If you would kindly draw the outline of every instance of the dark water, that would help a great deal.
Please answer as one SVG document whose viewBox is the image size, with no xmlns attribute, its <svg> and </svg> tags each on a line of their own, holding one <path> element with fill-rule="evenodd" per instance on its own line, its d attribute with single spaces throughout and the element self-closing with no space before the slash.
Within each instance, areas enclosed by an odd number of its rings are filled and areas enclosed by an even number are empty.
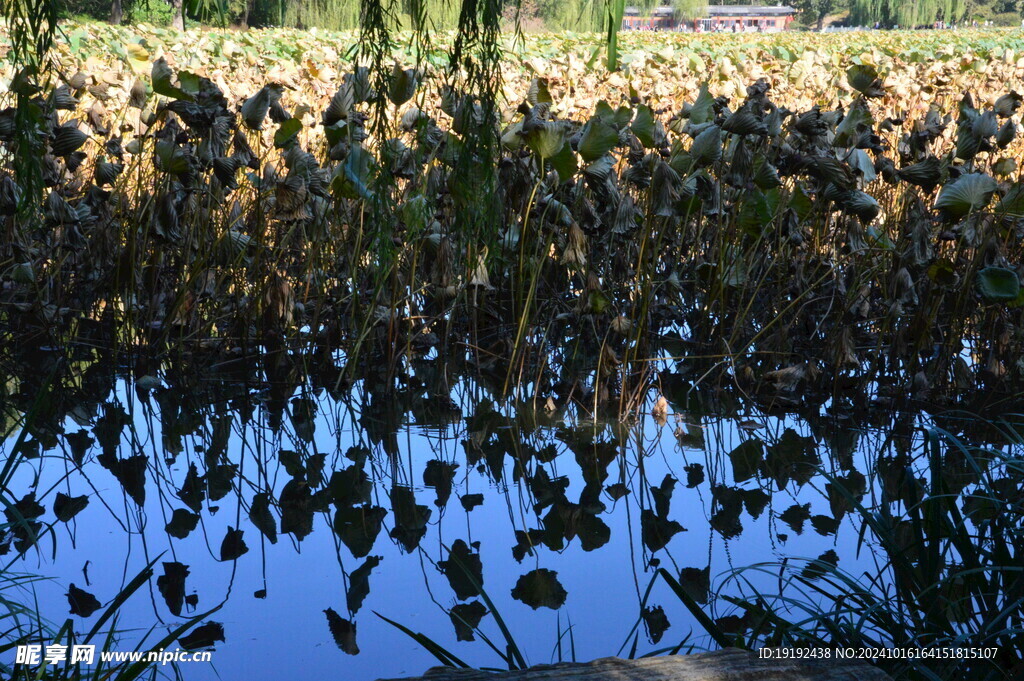
<svg viewBox="0 0 1024 681">
<path fill-rule="evenodd" d="M 23 450 L 30 454 L 9 485 L 14 499 L 33 493 L 46 511 L 37 520 L 54 528 L 20 556 L 15 537 L 8 537 L 3 558 L 13 570 L 52 577 L 34 588 L 42 614 L 58 627 L 68 614 L 67 590 L 72 582 L 105 604 L 151 560 L 159 577 L 169 562 L 188 566 L 184 587 L 167 599 L 153 578 L 120 610 L 118 650 L 135 650 L 141 635 L 155 625 L 150 643 L 192 615 L 222 606 L 203 620 L 222 623 L 225 641 L 217 643 L 212 664 L 181 665 L 186 679 L 287 678 L 299 667 L 313 678 L 371 679 L 420 673 L 437 662 L 421 646 L 377 616 L 376 612 L 432 639 L 470 664 L 501 667 L 504 663 L 484 641 L 458 642 L 449 608 L 483 601 L 449 559 L 449 547 L 469 566 L 479 563 L 483 587 L 530 664 L 714 645 L 661 579 L 647 592 L 658 566 L 683 576 L 702 601 L 702 570 L 714 590 L 733 569 L 764 563 L 773 567 L 740 575 L 767 587 L 780 560 L 835 555 L 841 568 L 855 575 L 874 564 L 870 544 L 857 550 L 859 526 L 830 489 L 822 472 L 864 489 L 864 504 L 872 503 L 879 460 L 918 450 L 926 417 L 908 413 L 874 426 L 837 417 L 826 405 L 802 413 L 766 415 L 754 408 L 686 390 L 673 390 L 665 420 L 649 415 L 656 394 L 640 415 L 626 422 L 588 418 L 584 409 L 519 399 L 501 403 L 481 384 L 458 380 L 446 397 L 420 390 L 416 373 L 390 393 L 369 382 L 243 382 L 218 375 L 174 375 L 153 370 L 134 384 L 85 371 L 77 385 L 47 399 L 49 413 L 61 415 L 31 434 Z M 328 609 L 355 626 L 356 655 L 341 650 L 329 624 Z M 67 523 L 53 520 L 56 494 L 88 497 L 88 506 Z M 247 551 L 235 559 L 222 560 L 226 535 L 240 528 Z M 166 531 L 175 514 L 199 523 L 182 539 Z M 710 594 L 708 610 L 725 624 L 736 609 Z M 492 613 L 479 626 L 503 653 L 506 648 Z M 274 544 L 249 517 L 262 500 L 270 525 Z M 542 589 L 515 589 L 521 577 L 538 570 L 545 579 Z M 657 633 L 658 610 L 637 627 L 643 608 L 661 608 L 671 627 Z M 181 595 L 198 599 L 177 617 L 170 608 Z M 77 631 L 87 630 L 100 612 L 73 619 Z M 380 534 L 366 536 L 362 522 L 379 516 Z M 547 601 L 536 609 L 522 601 Z"/>
</svg>

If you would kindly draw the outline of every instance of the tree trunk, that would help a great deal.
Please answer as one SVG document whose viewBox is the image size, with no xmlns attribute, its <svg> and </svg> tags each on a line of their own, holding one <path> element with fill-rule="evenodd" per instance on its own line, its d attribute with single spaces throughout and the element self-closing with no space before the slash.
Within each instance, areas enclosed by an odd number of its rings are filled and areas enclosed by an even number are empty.
<svg viewBox="0 0 1024 681">
<path fill-rule="evenodd" d="M 243 29 L 248 29 L 248 20 L 250 12 L 251 6 L 253 0 L 246 0 L 244 4 L 244 9 L 240 21 L 240 27 Z"/>
<path fill-rule="evenodd" d="M 120 25 L 123 19 L 122 0 L 113 0 L 111 7 L 110 18 L 110 23 L 116 25 Z"/>
<path fill-rule="evenodd" d="M 583 664 L 565 663 L 533 667 L 528 670 L 504 672 L 494 674 L 473 669 L 433 668 L 420 678 L 391 681 L 892 681 L 888 675 L 863 661 L 832 659 L 825 660 L 780 658 L 760 659 L 756 653 L 735 649 L 725 649 L 714 652 L 690 655 L 671 655 L 629 660 L 606 658 Z"/>
<path fill-rule="evenodd" d="M 823 30 L 825 17 L 826 15 L 823 13 L 819 13 L 817 21 L 817 31 L 820 32 Z"/>
<path fill-rule="evenodd" d="M 169 0 L 169 2 L 174 11 L 174 15 L 172 19 L 172 27 L 178 30 L 184 30 L 183 4 L 183 0 Z"/>
</svg>

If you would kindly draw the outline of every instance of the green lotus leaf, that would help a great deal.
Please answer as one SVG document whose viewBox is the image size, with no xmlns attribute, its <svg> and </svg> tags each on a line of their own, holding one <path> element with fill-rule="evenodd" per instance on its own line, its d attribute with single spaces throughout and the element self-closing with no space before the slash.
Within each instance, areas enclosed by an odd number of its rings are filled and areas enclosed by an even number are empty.
<svg viewBox="0 0 1024 681">
<path fill-rule="evenodd" d="M 984 299 L 990 302 L 1009 302 L 1017 299 L 1021 292 L 1021 285 L 1016 271 L 1007 268 L 997 267 L 987 267 L 978 272 L 976 282 L 978 290 Z"/>
<path fill-rule="evenodd" d="M 970 173 L 962 176 L 953 182 L 943 187 L 935 203 L 935 208 L 940 210 L 949 217 L 957 219 L 984 208 L 988 205 L 997 187 L 995 180 L 986 174 L 980 173 Z"/>
</svg>

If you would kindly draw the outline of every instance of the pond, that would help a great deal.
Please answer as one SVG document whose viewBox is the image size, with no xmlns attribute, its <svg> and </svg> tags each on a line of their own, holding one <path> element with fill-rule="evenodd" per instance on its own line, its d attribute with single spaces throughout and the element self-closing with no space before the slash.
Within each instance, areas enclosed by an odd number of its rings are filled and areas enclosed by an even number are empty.
<svg viewBox="0 0 1024 681">
<path fill-rule="evenodd" d="M 679 373 L 664 371 L 646 406 L 627 421 L 594 418 L 582 405 L 525 397 L 503 400 L 488 383 L 450 375 L 439 359 L 419 358 L 390 383 L 371 370 L 358 380 L 304 372 L 301 357 L 226 360 L 198 372 L 188 361 L 134 366 L 135 377 L 100 352 L 62 369 L 61 390 L 47 390 L 47 367 L 62 366 L 45 348 L 23 360 L 4 392 L 5 413 L 11 418 L 17 405 L 36 416 L 27 438 L 4 443 L 5 460 L 16 449 L 25 456 L 7 487 L 37 534 L 28 540 L 14 519 L 1 548 L 10 571 L 52 578 L 33 584 L 40 614 L 56 628 L 69 616 L 78 632 L 90 630 L 105 608 L 69 615 L 69 590 L 87 605 L 89 593 L 104 607 L 151 562 L 155 575 L 119 608 L 113 650 L 143 650 L 190 618 L 202 614 L 200 633 L 216 645 L 211 662 L 179 665 L 185 679 L 286 678 L 296 666 L 317 677 L 363 680 L 418 674 L 438 662 L 426 648 L 387 620 L 407 628 L 474 666 L 508 667 L 501 654 L 533 664 L 717 647 L 657 569 L 676 575 L 684 591 L 712 615 L 723 632 L 754 637 L 752 619 L 715 592 L 721 586 L 772 589 L 786 560 L 811 580 L 834 564 L 850 575 L 875 573 L 881 551 L 863 536 L 855 504 L 896 503 L 907 495 L 938 417 L 890 408 L 856 418 L 830 404 L 784 412 L 764 410 L 726 393 L 692 388 Z M 970 419 L 946 415 L 937 431 L 970 426 Z"/>
</svg>

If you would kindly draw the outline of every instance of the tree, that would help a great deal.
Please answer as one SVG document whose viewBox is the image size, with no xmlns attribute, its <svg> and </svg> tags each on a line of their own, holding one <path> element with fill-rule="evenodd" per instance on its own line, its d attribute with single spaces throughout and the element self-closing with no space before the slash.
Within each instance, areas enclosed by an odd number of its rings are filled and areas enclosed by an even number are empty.
<svg viewBox="0 0 1024 681">
<path fill-rule="evenodd" d="M 798 0 L 793 4 L 801 13 L 805 13 L 815 22 L 816 30 L 821 31 L 824 26 L 824 21 L 826 17 L 836 9 L 838 4 L 837 0 Z"/>
<path fill-rule="evenodd" d="M 174 10 L 174 14 L 172 20 L 172 27 L 178 30 L 184 30 L 183 0 L 168 0 L 169 3 Z"/>
<path fill-rule="evenodd" d="M 677 19 L 683 20 L 700 18 L 706 14 L 708 3 L 703 0 L 672 0 L 671 4 Z"/>
<path fill-rule="evenodd" d="M 111 4 L 110 21 L 111 24 L 117 25 L 121 24 L 123 17 L 122 0 L 114 0 Z"/>
<path fill-rule="evenodd" d="M 885 26 L 893 26 L 912 27 L 920 25 L 929 25 L 936 21 L 956 22 L 962 20 L 970 9 L 968 0 L 918 0 L 914 2 L 908 2 L 904 0 L 853 0 L 851 4 L 851 21 L 861 25 L 870 25 L 877 22 Z"/>
</svg>

